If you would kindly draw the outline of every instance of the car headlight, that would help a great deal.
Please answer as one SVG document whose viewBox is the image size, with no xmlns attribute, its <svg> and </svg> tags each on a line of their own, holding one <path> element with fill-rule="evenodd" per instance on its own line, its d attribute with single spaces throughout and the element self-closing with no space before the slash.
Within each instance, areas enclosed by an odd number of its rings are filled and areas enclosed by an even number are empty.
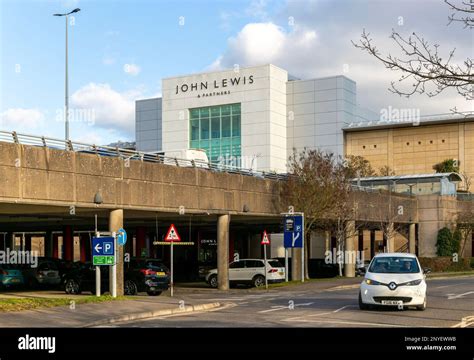
<svg viewBox="0 0 474 360">
<path fill-rule="evenodd" d="M 421 284 L 422 280 L 423 279 L 417 279 L 419 280 L 414 280 L 403 284 L 403 285 L 410 286 L 415 286 Z"/>
<path fill-rule="evenodd" d="M 370 279 L 365 279 L 366 284 L 371 285 L 381 285 L 381 283 L 377 281 Z"/>
</svg>

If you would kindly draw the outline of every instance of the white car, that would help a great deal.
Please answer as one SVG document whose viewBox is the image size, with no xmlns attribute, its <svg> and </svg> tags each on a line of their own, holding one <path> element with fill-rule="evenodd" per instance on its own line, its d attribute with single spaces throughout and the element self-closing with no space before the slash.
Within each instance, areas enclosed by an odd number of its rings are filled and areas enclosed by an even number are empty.
<svg viewBox="0 0 474 360">
<path fill-rule="evenodd" d="M 360 287 L 359 298 L 359 309 L 365 310 L 375 305 L 396 306 L 401 309 L 411 306 L 415 306 L 419 310 L 425 310 L 427 305 L 426 293 L 427 287 L 425 279 L 425 274 L 431 271 L 428 269 L 422 269 L 416 255 L 405 253 L 383 253 L 375 256 L 370 263 Z"/>
<path fill-rule="evenodd" d="M 285 279 L 285 269 L 278 260 L 272 259 L 267 259 L 266 270 L 265 269 L 264 260 L 260 259 L 240 259 L 229 264 L 229 281 L 231 285 L 240 284 L 250 284 L 256 287 L 265 286 L 265 272 L 266 271 L 268 283 L 272 283 L 283 282 Z M 212 287 L 217 288 L 218 284 L 217 279 L 217 269 L 212 269 L 206 276 L 206 282 Z"/>
</svg>

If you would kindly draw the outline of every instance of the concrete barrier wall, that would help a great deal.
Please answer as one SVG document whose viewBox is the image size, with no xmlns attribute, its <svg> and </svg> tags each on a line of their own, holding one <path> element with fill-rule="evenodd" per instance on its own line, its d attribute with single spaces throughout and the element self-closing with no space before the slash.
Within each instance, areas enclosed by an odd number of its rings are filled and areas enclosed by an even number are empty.
<svg viewBox="0 0 474 360">
<path fill-rule="evenodd" d="M 35 202 L 47 205 L 72 205 L 88 207 L 94 206 L 94 196 L 99 190 L 103 198 L 103 207 L 132 208 L 148 209 L 155 211 L 176 211 L 180 205 L 184 205 L 187 211 L 201 211 L 243 213 L 244 204 L 249 208 L 248 214 L 278 214 L 280 201 L 279 182 L 272 180 L 260 179 L 242 175 L 211 172 L 205 169 L 189 168 L 180 168 L 175 166 L 130 160 L 129 165 L 122 159 L 68 151 L 43 147 L 27 146 L 0 142 L 0 201 L 5 202 L 28 203 Z"/>
</svg>

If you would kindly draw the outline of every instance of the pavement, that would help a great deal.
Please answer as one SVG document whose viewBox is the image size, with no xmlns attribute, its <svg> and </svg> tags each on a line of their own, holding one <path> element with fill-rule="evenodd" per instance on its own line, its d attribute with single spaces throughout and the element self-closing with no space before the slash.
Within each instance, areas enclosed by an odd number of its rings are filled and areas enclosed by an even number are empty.
<svg viewBox="0 0 474 360">
<path fill-rule="evenodd" d="M 367 311 L 359 311 L 357 300 L 358 288 L 362 278 L 323 279 L 268 289 L 240 287 L 221 292 L 199 283 L 190 285 L 182 284 L 175 288 L 175 296 L 171 299 L 169 291 L 154 297 L 141 294 L 124 301 L 120 300 L 86 304 L 75 304 L 73 300 L 85 295 L 68 296 L 72 305 L 15 312 L 0 313 L 0 326 L 5 327 L 216 327 L 403 327 L 432 327 L 474 327 L 474 275 L 444 276 L 428 279 L 428 307 L 426 311 L 382 309 Z M 62 291 L 5 292 L 2 297 L 24 297 L 62 298 L 66 297 Z"/>
<path fill-rule="evenodd" d="M 194 299 L 190 299 L 185 296 L 175 297 L 165 296 L 166 292 L 159 296 L 138 295 L 127 300 L 119 300 L 97 303 L 75 304 L 74 300 L 84 295 L 78 295 L 71 297 L 71 305 L 14 312 L 0 313 L 0 327 L 86 327 L 103 326 L 117 322 L 130 321 L 159 316 L 167 316 L 175 314 L 183 314 L 195 311 L 206 311 L 221 306 L 216 302 L 201 301 Z M 15 294 L 14 296 L 25 298 L 29 296 L 47 298 L 65 297 L 63 292 L 55 291 L 46 291 L 33 294 Z"/>
</svg>

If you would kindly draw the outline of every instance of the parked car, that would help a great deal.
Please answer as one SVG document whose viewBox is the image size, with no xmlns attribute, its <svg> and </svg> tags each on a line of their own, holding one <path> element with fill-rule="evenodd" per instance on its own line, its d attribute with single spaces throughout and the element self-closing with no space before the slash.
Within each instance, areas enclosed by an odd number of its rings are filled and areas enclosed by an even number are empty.
<svg viewBox="0 0 474 360">
<path fill-rule="evenodd" d="M 36 288 L 40 286 L 55 286 L 60 284 L 61 280 L 58 267 L 55 261 L 43 257 L 39 257 L 37 266 L 33 267 L 29 264 L 23 266 L 22 271 L 24 279 L 25 284 L 30 288 Z"/>
<path fill-rule="evenodd" d="M 371 262 L 360 287 L 359 298 L 359 306 L 362 311 L 376 305 L 387 306 L 397 306 L 402 309 L 410 306 L 414 306 L 419 310 L 425 310 L 427 305 L 426 291 L 427 289 L 425 278 L 430 269 L 422 269 L 416 255 L 405 253 L 383 253 L 375 256 Z"/>
<path fill-rule="evenodd" d="M 17 266 L 8 264 L 0 264 L 0 290 L 4 290 L 10 288 L 22 286 L 24 283 L 24 278 L 21 271 Z"/>
<path fill-rule="evenodd" d="M 132 259 L 132 261 L 124 263 L 124 291 L 125 295 L 135 295 L 139 292 L 143 291 L 152 296 L 159 295 L 165 290 L 169 289 L 170 277 L 169 270 L 163 265 L 161 261 L 154 259 Z M 88 292 L 95 293 L 96 289 L 96 267 L 89 262 L 85 263 L 75 263 L 75 267 L 65 275 L 63 288 L 66 293 L 71 294 L 79 294 L 83 292 Z M 109 276 L 110 266 L 101 266 L 101 293 L 109 292 Z"/>
<path fill-rule="evenodd" d="M 365 276 L 365 274 L 370 263 L 370 261 L 362 261 L 358 259 L 356 262 L 356 266 L 355 273 L 356 271 L 356 276 Z"/>
<path fill-rule="evenodd" d="M 79 294 L 83 292 L 88 292 L 95 293 L 96 289 L 96 268 L 90 261 L 85 263 L 76 263 L 74 268 L 65 274 L 63 282 L 64 291 L 68 294 Z M 109 266 L 101 266 L 100 276 L 101 274 L 101 293 L 107 292 L 109 289 Z"/>
<path fill-rule="evenodd" d="M 133 295 L 145 291 L 147 294 L 152 296 L 159 295 L 164 291 L 168 289 L 170 284 L 170 271 L 160 260 L 154 259 L 131 259 L 131 261 L 125 264 L 125 276 L 124 291 L 126 295 Z"/>
<path fill-rule="evenodd" d="M 266 271 L 268 283 L 272 283 L 283 282 L 285 279 L 285 269 L 278 260 L 272 259 L 267 260 L 266 267 L 263 259 L 240 259 L 242 260 L 232 262 L 229 266 L 229 281 L 231 285 L 242 284 L 249 284 L 258 287 L 265 285 L 265 273 Z M 212 269 L 206 276 L 206 282 L 212 287 L 217 288 L 217 269 Z"/>
</svg>

